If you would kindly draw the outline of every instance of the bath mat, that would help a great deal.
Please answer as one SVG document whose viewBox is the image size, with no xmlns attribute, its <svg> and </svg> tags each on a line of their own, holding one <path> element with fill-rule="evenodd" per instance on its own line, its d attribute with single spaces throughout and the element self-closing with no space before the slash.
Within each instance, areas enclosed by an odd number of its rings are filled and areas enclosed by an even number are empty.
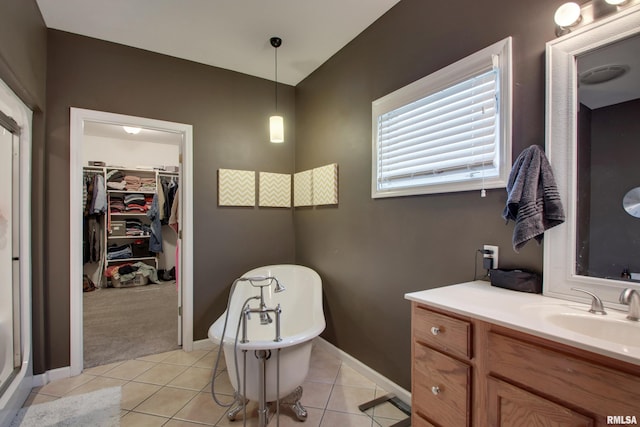
<svg viewBox="0 0 640 427">
<path fill-rule="evenodd" d="M 88 426 L 97 427 L 114 427 L 120 425 L 120 411 L 121 387 L 112 387 L 79 395 L 63 397 L 53 401 L 22 408 L 12 422 L 11 427 L 84 427 Z"/>
</svg>

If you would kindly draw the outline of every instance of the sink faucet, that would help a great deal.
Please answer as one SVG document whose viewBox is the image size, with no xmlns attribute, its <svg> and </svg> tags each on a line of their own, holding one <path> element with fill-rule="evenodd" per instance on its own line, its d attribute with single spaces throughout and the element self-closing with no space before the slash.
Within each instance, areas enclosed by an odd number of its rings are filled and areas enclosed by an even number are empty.
<svg viewBox="0 0 640 427">
<path fill-rule="evenodd" d="M 571 290 L 582 292 L 592 297 L 592 303 L 589 312 L 594 314 L 605 315 L 607 314 L 603 306 L 602 300 L 595 294 L 589 291 L 579 288 L 572 287 Z"/>
<path fill-rule="evenodd" d="M 627 318 L 632 321 L 640 321 L 640 293 L 634 289 L 626 288 L 622 292 L 619 298 L 620 303 L 629 305 L 629 309 L 628 313 Z"/>
</svg>

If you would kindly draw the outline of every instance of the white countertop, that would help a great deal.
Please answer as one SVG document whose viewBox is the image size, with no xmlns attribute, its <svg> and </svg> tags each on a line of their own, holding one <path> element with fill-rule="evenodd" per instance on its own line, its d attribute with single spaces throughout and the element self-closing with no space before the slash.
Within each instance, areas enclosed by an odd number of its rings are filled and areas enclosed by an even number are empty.
<svg viewBox="0 0 640 427">
<path fill-rule="evenodd" d="M 598 316 L 588 312 L 588 305 L 541 295 L 508 290 L 491 286 L 487 281 L 475 281 L 405 294 L 406 299 L 456 313 L 510 328 L 543 338 L 635 364 L 640 366 L 640 322 L 633 322 L 633 327 L 637 326 L 638 334 L 633 333 L 624 344 L 596 338 L 569 330 L 549 322 L 545 317 L 545 313 L 560 312 L 578 316 Z M 607 308 L 607 321 L 632 322 L 625 318 L 627 313 Z"/>
</svg>

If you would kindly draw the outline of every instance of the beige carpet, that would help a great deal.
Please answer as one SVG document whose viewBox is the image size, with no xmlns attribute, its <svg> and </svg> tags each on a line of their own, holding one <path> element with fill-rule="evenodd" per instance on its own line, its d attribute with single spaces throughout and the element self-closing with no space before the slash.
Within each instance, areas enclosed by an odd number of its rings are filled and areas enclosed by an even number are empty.
<svg viewBox="0 0 640 427">
<path fill-rule="evenodd" d="M 103 288 L 83 294 L 83 312 L 84 366 L 87 368 L 162 352 L 178 349 L 177 341 L 178 327 L 177 317 L 178 297 L 175 282 L 161 282 L 161 284 L 151 284 L 144 286 L 129 288 Z"/>
</svg>

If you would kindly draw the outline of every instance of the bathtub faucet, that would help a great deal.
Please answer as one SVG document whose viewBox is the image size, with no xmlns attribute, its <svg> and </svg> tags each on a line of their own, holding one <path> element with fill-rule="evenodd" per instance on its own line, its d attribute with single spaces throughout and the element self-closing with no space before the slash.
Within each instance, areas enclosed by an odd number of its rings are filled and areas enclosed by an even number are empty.
<svg viewBox="0 0 640 427">
<path fill-rule="evenodd" d="M 275 282 L 274 293 L 280 293 L 287 289 L 280 283 L 276 277 L 272 276 L 253 276 L 251 277 L 242 277 L 236 280 L 239 281 L 247 281 L 254 287 L 260 287 L 259 306 L 257 309 L 253 309 L 248 306 L 244 309 L 243 314 L 244 319 L 243 326 L 243 336 L 241 342 L 245 343 L 248 342 L 246 332 L 246 323 L 250 318 L 250 313 L 258 313 L 260 317 L 260 325 L 267 325 L 273 322 L 273 320 L 269 313 L 275 313 L 276 319 L 276 334 L 275 341 L 281 341 L 280 332 L 280 319 L 281 309 L 279 303 L 276 308 L 267 308 L 264 298 L 264 288 L 270 286 Z M 258 299 L 258 297 L 253 298 Z"/>
<path fill-rule="evenodd" d="M 273 322 L 269 314 L 270 312 L 275 313 L 275 336 L 274 341 L 277 342 L 282 341 L 281 334 L 280 318 L 282 310 L 279 303 L 275 308 L 269 308 L 261 306 L 253 309 L 248 306 L 245 307 L 241 315 L 242 321 L 242 336 L 241 343 L 248 343 L 249 341 L 247 337 L 247 322 L 250 318 L 250 313 L 260 313 L 260 321 L 261 325 L 266 325 Z"/>
<path fill-rule="evenodd" d="M 280 283 L 276 277 L 272 276 L 255 276 L 251 277 L 243 277 L 237 280 L 242 281 L 247 281 L 254 287 L 260 287 L 260 304 L 258 310 L 250 310 L 247 314 L 247 319 L 250 312 L 258 312 L 260 317 L 260 325 L 266 325 L 272 323 L 272 319 L 268 312 L 275 310 L 268 310 L 264 301 L 264 287 L 272 286 L 271 285 L 274 281 L 275 283 L 274 293 L 283 292 L 286 288 Z"/>
</svg>

